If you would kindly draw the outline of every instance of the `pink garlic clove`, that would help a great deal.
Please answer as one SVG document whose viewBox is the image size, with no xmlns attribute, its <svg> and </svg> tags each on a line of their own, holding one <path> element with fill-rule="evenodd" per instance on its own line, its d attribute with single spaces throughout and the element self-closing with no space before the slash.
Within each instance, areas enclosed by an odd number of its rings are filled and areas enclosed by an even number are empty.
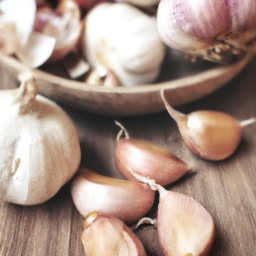
<svg viewBox="0 0 256 256">
<path fill-rule="evenodd" d="M 116 218 L 108 216 L 100 216 L 97 212 L 93 212 L 87 216 L 83 224 L 83 231 L 81 235 L 81 239 L 83 244 L 86 255 L 91 256 L 114 256 L 146 256 L 143 246 L 138 238 L 126 225 Z"/>
<path fill-rule="evenodd" d="M 163 251 L 166 256 L 175 256 L 179 255 L 186 256 L 206 256 L 209 252 L 213 242 L 215 233 L 214 223 L 211 216 L 204 207 L 190 197 L 171 191 L 167 191 L 163 188 L 158 188 L 160 195 L 160 200 L 158 208 L 157 221 L 157 226 L 159 243 Z"/>
<path fill-rule="evenodd" d="M 126 223 L 131 223 L 143 217 L 153 206 L 155 192 L 151 190 L 148 185 L 136 182 L 116 179 L 97 174 L 88 170 L 82 169 L 74 179 L 71 185 L 71 192 L 73 201 L 80 214 L 84 216 L 88 215 L 91 212 L 96 211 L 102 214 L 112 216 L 118 218 Z"/>
<path fill-rule="evenodd" d="M 169 46 L 175 49 L 210 60 L 220 62 L 230 62 L 238 59 L 242 57 L 248 52 L 252 52 L 255 48 L 256 30 L 256 2 L 253 0 L 220 0 L 218 1 L 210 0 L 190 1 L 178 0 L 161 0 L 158 9 L 157 19 L 159 34 L 163 41 Z"/>
<path fill-rule="evenodd" d="M 126 138 L 118 139 L 117 147 L 115 154 L 115 159 L 116 167 L 125 178 L 129 180 L 139 181 L 143 182 L 148 183 L 148 181 L 153 180 L 158 184 L 163 186 L 171 183 L 177 180 L 187 173 L 191 173 L 191 171 L 186 163 L 185 163 L 174 154 L 170 151 L 154 143 L 143 140 L 134 139 L 130 139 L 128 134 Z M 119 125 L 121 124 L 115 122 Z M 124 128 L 121 126 L 122 130 Z"/>
<path fill-rule="evenodd" d="M 161 93 L 163 101 L 170 115 L 177 123 L 181 134 L 187 146 L 194 154 L 204 159 L 217 161 L 225 159 L 234 153 L 240 142 L 242 134 L 242 127 L 254 123 L 256 119 L 252 118 L 241 122 L 229 115 L 221 112 L 211 111 L 197 111 L 187 115 L 181 113 L 171 107 L 167 101 L 164 94 L 164 89 L 162 89 Z"/>
</svg>

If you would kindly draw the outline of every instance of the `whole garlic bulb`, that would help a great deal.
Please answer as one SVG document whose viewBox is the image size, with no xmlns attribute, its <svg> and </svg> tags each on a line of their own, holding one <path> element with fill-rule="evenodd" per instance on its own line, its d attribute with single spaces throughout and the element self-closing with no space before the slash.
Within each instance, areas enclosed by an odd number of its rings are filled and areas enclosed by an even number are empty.
<svg viewBox="0 0 256 256">
<path fill-rule="evenodd" d="M 69 181 L 79 167 L 81 155 L 79 142 L 77 132 L 73 123 L 63 110 L 54 103 L 46 98 L 37 94 L 37 85 L 31 73 L 24 73 L 21 78 L 22 82 L 20 88 L 14 90 L 0 91 L 0 178 L 0 199 L 12 203 L 24 205 L 30 205 L 42 203 L 55 195 L 64 184 Z"/>
<path fill-rule="evenodd" d="M 205 59 L 220 62 L 229 62 L 243 57 L 247 52 L 255 49 L 256 27 L 256 4 L 255 0 L 221 0 L 217 1 L 213 0 L 187 1 L 179 0 L 161 0 L 158 9 L 157 17 L 159 32 L 162 39 L 166 44 L 175 49 L 194 55 L 202 57 Z"/>
<path fill-rule="evenodd" d="M 102 3 L 93 8 L 87 15 L 85 21 L 81 39 L 81 45 L 83 53 L 93 68 L 97 68 L 97 66 L 101 65 L 114 72 L 123 86 L 130 86 L 151 83 L 155 80 L 159 73 L 161 64 L 165 55 L 165 47 L 160 38 L 157 29 L 156 19 L 145 14 L 136 8 L 127 4 L 119 3 Z"/>
</svg>

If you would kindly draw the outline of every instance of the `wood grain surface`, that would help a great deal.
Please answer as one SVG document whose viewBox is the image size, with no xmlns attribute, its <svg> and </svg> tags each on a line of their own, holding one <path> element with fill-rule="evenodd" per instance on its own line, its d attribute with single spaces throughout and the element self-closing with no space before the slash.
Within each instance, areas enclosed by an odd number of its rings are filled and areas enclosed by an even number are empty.
<svg viewBox="0 0 256 256">
<path fill-rule="evenodd" d="M 124 125 L 132 137 L 152 141 L 170 149 L 182 159 L 192 166 L 196 173 L 185 177 L 166 188 L 191 196 L 205 207 L 213 217 L 216 227 L 216 238 L 209 256 L 255 256 L 256 244 L 256 124 L 244 129 L 242 141 L 235 153 L 225 161 L 213 162 L 202 160 L 190 153 L 181 138 L 176 125 L 166 112 L 150 115 L 131 117 L 105 116 L 89 114 L 62 106 L 72 119 L 76 125 L 79 135 L 82 153 L 82 160 L 81 165 L 102 174 L 122 178 L 114 165 L 115 139 L 119 129 L 114 123 L 116 119 Z M 60 190 L 58 194 L 44 204 L 26 207 L 5 203 L 0 203 L 0 256 L 85 256 L 80 238 L 82 218 L 73 205 L 68 184 Z M 233 80 L 224 87 L 209 96 L 198 101 L 178 108 L 185 113 L 201 109 L 205 109 L 222 111 L 230 114 L 241 120 L 256 116 L 256 57 L 252 62 Z M 154 246 L 156 239 L 155 230 L 147 227 L 138 232 L 150 255 L 162 255 Z M 16 82 L 0 69 L 0 88 L 14 87 Z M 153 218 L 156 214 L 157 202 L 155 208 L 148 214 Z"/>
</svg>

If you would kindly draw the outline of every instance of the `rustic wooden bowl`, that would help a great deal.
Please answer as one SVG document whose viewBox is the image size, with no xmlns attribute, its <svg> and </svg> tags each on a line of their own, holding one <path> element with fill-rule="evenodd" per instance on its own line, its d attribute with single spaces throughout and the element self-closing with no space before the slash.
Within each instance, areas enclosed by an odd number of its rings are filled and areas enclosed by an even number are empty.
<svg viewBox="0 0 256 256">
<path fill-rule="evenodd" d="M 54 70 L 53 65 L 46 67 L 44 71 L 37 69 L 33 70 L 34 75 L 38 82 L 40 93 L 56 101 L 84 111 L 101 114 L 112 115 L 134 115 L 147 114 L 161 111 L 165 109 L 164 105 L 161 99 L 160 93 L 161 87 L 165 88 L 166 97 L 171 105 L 175 106 L 184 104 L 193 101 L 209 94 L 224 85 L 238 74 L 246 65 L 251 60 L 253 56 L 249 55 L 238 62 L 230 65 L 221 65 L 201 60 L 197 63 L 193 64 L 182 58 L 180 53 L 172 52 L 172 56 L 167 58 L 163 64 L 162 71 L 156 83 L 151 85 L 142 85 L 134 87 L 127 87 L 107 88 L 99 86 L 92 86 L 79 81 L 70 80 L 47 72 L 45 70 Z M 15 76 L 27 68 L 15 58 L 5 56 L 0 54 L 0 65 L 8 71 L 11 75 Z"/>
</svg>

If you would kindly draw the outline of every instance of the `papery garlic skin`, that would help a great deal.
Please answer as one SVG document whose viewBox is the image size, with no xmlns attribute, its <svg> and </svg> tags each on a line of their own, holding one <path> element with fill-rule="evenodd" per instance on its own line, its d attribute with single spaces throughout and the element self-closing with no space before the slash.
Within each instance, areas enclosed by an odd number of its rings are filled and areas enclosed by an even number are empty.
<svg viewBox="0 0 256 256">
<path fill-rule="evenodd" d="M 158 10 L 157 19 L 158 27 L 161 38 L 166 44 L 175 49 L 210 60 L 221 62 L 229 62 L 240 58 L 255 45 L 256 37 L 256 2 L 253 0 L 222 0 L 218 1 L 208 0 L 193 1 L 175 0 L 161 0 Z"/>
<path fill-rule="evenodd" d="M 34 80 L 30 78 L 18 89 L 0 92 L 0 156 L 0 199 L 9 202 L 22 205 L 32 205 L 42 203 L 54 196 L 63 185 L 68 182 L 75 173 L 80 163 L 81 155 L 78 137 L 75 126 L 65 112 L 53 102 L 44 97 L 37 94 L 37 87 Z"/>
<path fill-rule="evenodd" d="M 86 255 L 100 256 L 104 255 L 105 256 L 146 256 L 146 254 L 142 244 L 138 238 L 126 225 L 116 218 L 108 216 L 99 216 L 85 229 L 83 231 L 81 235 L 81 239 L 83 244 Z"/>
<path fill-rule="evenodd" d="M 151 190 L 149 186 L 138 182 L 121 180 L 101 175 L 85 169 L 82 169 L 76 176 L 72 182 L 71 187 L 71 193 L 74 204 L 82 216 L 86 216 L 91 212 L 96 211 L 101 214 L 112 216 L 118 218 L 126 223 L 131 223 L 143 217 L 153 206 L 155 192 Z"/>
<path fill-rule="evenodd" d="M 0 12 L 2 12 L 0 15 L 0 51 L 5 54 L 10 55 L 15 54 L 17 58 L 30 68 L 35 68 L 43 64 L 51 55 L 55 46 L 56 41 L 55 39 L 39 33 L 32 30 L 34 25 L 36 10 L 36 4 L 35 0 L 26 0 L 22 1 L 18 0 L 4 0 L 0 2 Z"/>
<path fill-rule="evenodd" d="M 15 23 L 17 30 L 18 37 L 20 38 L 20 43 L 23 47 L 25 45 L 32 30 L 35 17 L 36 9 L 36 1 L 34 0 L 1 0 L 0 3 L 0 11 L 4 14 L 0 14 L 1 15 L 3 15 L 6 20 L 10 21 Z"/>
<path fill-rule="evenodd" d="M 84 21 L 84 27 L 81 38 L 81 47 L 84 55 L 92 67 L 96 68 L 101 65 L 114 72 L 121 84 L 125 86 L 133 86 L 143 84 L 152 83 L 156 78 L 160 71 L 160 66 L 165 55 L 165 47 L 160 38 L 158 32 L 155 18 L 150 17 L 134 7 L 127 4 L 119 3 L 102 3 L 93 8 L 87 15 Z"/>
<path fill-rule="evenodd" d="M 185 163 L 174 154 L 170 151 L 156 144 L 147 141 L 135 139 L 122 139 L 118 142 L 115 154 L 115 161 L 117 168 L 124 177 L 129 180 L 138 180 L 144 182 L 151 180 L 153 180 L 158 184 L 164 186 L 173 182 L 179 179 L 185 174 L 190 172 L 190 170 L 186 163 Z"/>
<path fill-rule="evenodd" d="M 179 255 L 186 256 L 206 256 L 210 251 L 215 235 L 215 229 L 213 220 L 210 214 L 197 202 L 191 198 L 182 194 L 170 191 L 166 191 L 163 187 L 159 189 L 160 199 L 157 216 L 157 226 L 159 243 L 165 256 L 175 256 Z"/>
<path fill-rule="evenodd" d="M 52 54 L 48 60 L 48 62 L 52 62 L 57 61 L 61 59 L 66 56 L 69 52 L 75 48 L 79 39 L 81 30 L 80 11 L 78 5 L 72 0 L 61 0 L 59 4 L 55 10 L 48 6 L 44 6 L 38 9 L 36 14 L 34 28 L 35 31 L 40 32 L 48 36 L 56 39 L 56 43 Z"/>
</svg>

